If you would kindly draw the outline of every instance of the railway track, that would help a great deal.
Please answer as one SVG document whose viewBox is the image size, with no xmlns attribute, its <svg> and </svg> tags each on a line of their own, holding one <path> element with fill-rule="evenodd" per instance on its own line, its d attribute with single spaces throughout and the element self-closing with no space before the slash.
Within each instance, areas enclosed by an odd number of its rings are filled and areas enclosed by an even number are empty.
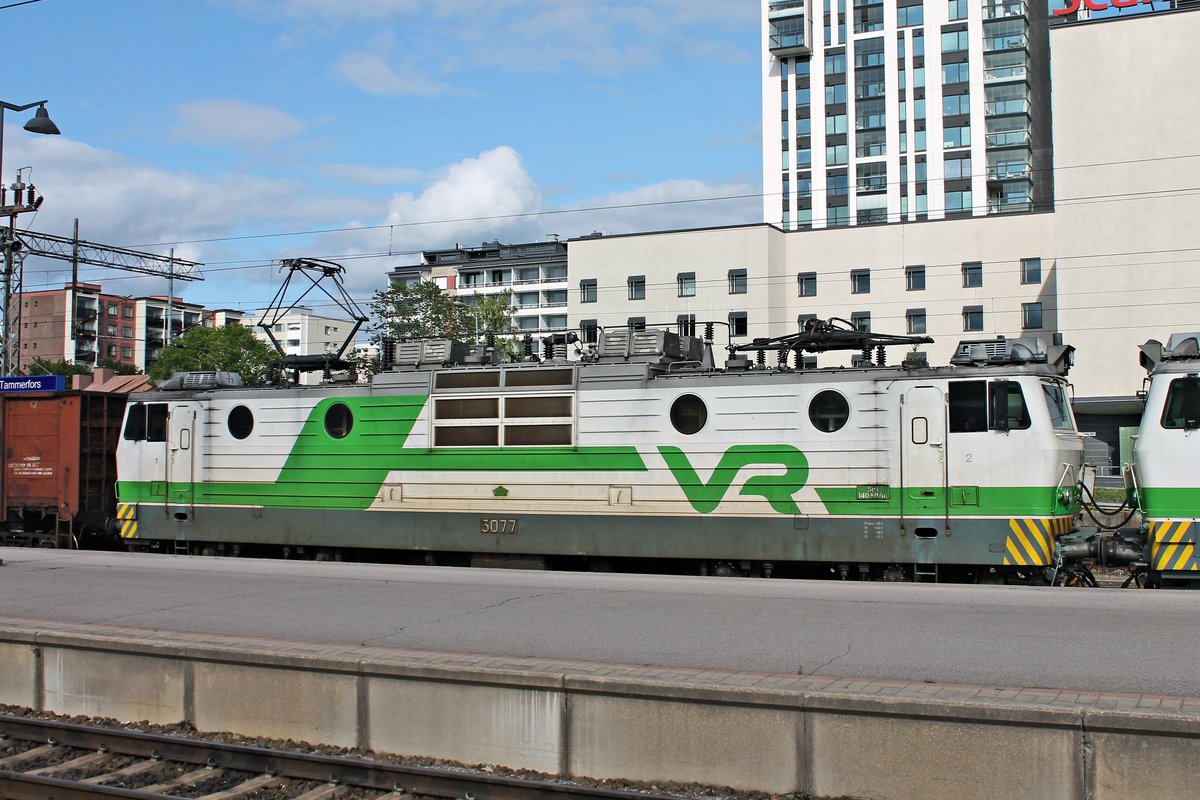
<svg viewBox="0 0 1200 800">
<path fill-rule="evenodd" d="M 326 756 L 0 714 L 0 798 L 7 800 L 73 800 L 87 798 L 202 798 L 206 800 L 340 800 L 443 798 L 478 800 L 651 800 L 678 796 L 607 789 L 468 772 Z"/>
</svg>

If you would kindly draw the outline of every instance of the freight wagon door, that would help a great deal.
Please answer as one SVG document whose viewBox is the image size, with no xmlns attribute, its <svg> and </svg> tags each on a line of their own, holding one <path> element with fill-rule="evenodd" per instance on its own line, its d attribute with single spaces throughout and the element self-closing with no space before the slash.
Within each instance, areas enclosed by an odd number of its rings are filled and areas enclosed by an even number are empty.
<svg viewBox="0 0 1200 800">
<path fill-rule="evenodd" d="M 78 500 L 76 467 L 78 460 L 78 396 L 54 398 L 7 398 L 4 404 L 4 429 L 6 508 L 61 515 L 68 518 L 76 512 Z"/>
<path fill-rule="evenodd" d="M 945 453 L 946 435 L 946 411 L 943 393 L 938 387 L 919 386 L 908 390 L 904 396 L 904 408 L 901 452 L 902 456 L 902 473 L 901 512 L 905 529 L 919 538 L 930 538 L 944 534 L 947 514 L 947 493 Z"/>
<path fill-rule="evenodd" d="M 171 403 L 169 408 L 168 429 L 167 504 L 191 505 L 194 501 L 195 460 L 197 452 L 195 439 L 197 416 L 197 406 L 189 403 Z"/>
</svg>

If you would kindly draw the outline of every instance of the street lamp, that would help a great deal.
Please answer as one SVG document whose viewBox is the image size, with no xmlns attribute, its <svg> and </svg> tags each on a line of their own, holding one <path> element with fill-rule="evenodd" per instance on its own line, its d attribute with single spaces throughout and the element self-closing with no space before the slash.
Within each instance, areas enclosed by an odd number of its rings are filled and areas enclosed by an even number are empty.
<svg viewBox="0 0 1200 800">
<path fill-rule="evenodd" d="M 10 360 L 12 356 L 12 344 L 10 340 L 10 326 L 14 265 L 14 252 L 19 246 L 15 237 L 15 219 L 17 214 L 36 209 L 40 204 L 40 198 L 35 201 L 32 186 L 29 190 L 29 197 L 23 200 L 21 193 L 24 188 L 19 176 L 13 186 L 14 195 L 11 204 L 6 204 L 3 183 L 3 155 L 4 111 L 22 112 L 37 106 L 36 115 L 23 126 L 26 131 L 46 135 L 59 135 L 60 131 L 56 124 L 51 120 L 45 107 L 46 100 L 18 106 L 0 100 L 0 215 L 5 214 L 9 217 L 7 235 L 3 241 L 4 259 L 4 296 L 2 336 L 3 353 L 0 362 L 0 375 L 10 375 Z"/>
</svg>

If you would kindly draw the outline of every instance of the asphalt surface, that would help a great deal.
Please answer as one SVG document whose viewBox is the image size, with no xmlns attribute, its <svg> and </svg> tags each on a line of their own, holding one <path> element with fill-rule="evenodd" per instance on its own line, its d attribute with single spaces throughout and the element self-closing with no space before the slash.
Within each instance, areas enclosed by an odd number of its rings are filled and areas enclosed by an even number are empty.
<svg viewBox="0 0 1200 800">
<path fill-rule="evenodd" d="M 415 567 L 0 548 L 0 618 L 45 620 L 192 633 L 210 633 L 347 645 L 357 644 L 448 652 L 749 671 L 1199 697 L 1200 595 L 1182 591 L 1041 588 L 798 581 Z"/>
</svg>

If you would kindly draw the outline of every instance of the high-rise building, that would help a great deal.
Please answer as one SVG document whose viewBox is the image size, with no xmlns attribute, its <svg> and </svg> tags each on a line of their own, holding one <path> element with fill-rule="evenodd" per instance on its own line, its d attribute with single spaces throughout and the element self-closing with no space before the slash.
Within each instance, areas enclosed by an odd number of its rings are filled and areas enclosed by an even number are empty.
<svg viewBox="0 0 1200 800">
<path fill-rule="evenodd" d="M 762 0 L 764 48 L 763 81 L 764 220 L 789 230 L 848 226 L 1046 210 L 1053 207 L 1053 173 L 1051 169 L 1048 8 L 1043 0 L 817 0 Z"/>
</svg>

